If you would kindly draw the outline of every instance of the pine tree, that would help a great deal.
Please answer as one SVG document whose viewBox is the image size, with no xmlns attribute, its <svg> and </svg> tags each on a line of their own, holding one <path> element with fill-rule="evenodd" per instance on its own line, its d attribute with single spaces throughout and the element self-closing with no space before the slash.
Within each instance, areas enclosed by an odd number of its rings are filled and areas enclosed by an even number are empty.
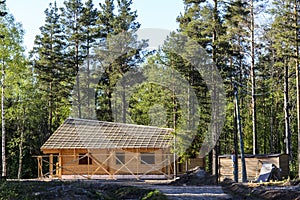
<svg viewBox="0 0 300 200">
<path fill-rule="evenodd" d="M 293 48 L 294 44 L 294 40 L 293 36 L 294 34 L 293 23 L 293 19 L 290 15 L 290 13 L 293 13 L 291 3 L 290 1 L 274 1 L 275 7 L 276 9 L 272 10 L 275 16 L 275 19 L 272 25 L 272 31 L 274 39 L 273 46 L 276 55 L 275 66 L 281 69 L 284 75 L 285 79 L 284 83 L 286 87 L 284 94 L 285 114 L 285 152 L 291 156 L 292 156 L 291 151 L 291 138 L 290 117 L 290 101 L 289 97 L 291 87 L 288 85 L 291 83 L 289 79 L 292 70 L 291 66 L 294 61 L 291 59 L 294 55 Z"/>
<path fill-rule="evenodd" d="M 98 119 L 103 120 L 112 121 L 113 119 L 112 113 L 113 109 L 112 101 L 113 95 L 113 90 L 116 86 L 117 82 L 121 80 L 125 74 L 131 70 L 135 70 L 138 64 L 144 59 L 143 54 L 143 50 L 146 46 L 145 41 L 138 42 L 136 32 L 141 25 L 136 20 L 137 16 L 136 11 L 131 11 L 132 0 L 121 0 L 117 2 L 117 14 L 114 14 L 115 9 L 112 1 L 107 0 L 104 4 L 100 4 L 101 10 L 100 10 L 98 23 L 100 24 L 100 44 L 98 48 L 98 57 L 101 61 L 102 65 L 101 67 L 103 72 L 99 84 L 97 100 L 97 115 Z M 123 85 L 121 101 L 122 106 L 121 113 L 114 116 L 116 121 L 126 122 L 126 110 L 127 104 L 125 98 L 125 87 Z M 118 110 L 114 110 L 114 112 L 119 112 Z"/>
<path fill-rule="evenodd" d="M 207 7 L 201 5 L 206 1 L 184 1 L 185 7 L 185 11 L 183 15 L 181 14 L 177 19 L 180 28 L 179 31 L 183 34 L 187 35 L 188 37 L 197 41 L 199 45 L 206 49 L 212 42 L 212 30 L 209 24 L 211 22 L 209 19 L 211 10 Z M 201 99 L 199 103 L 204 107 L 200 109 L 205 113 L 200 114 L 201 118 L 198 134 L 195 138 L 193 143 L 185 156 L 185 157 L 189 157 L 189 154 L 198 154 L 194 152 L 199 151 L 201 142 L 203 139 L 203 133 L 207 133 L 209 113 L 207 110 L 210 104 L 208 98 L 208 91 L 202 78 L 195 68 L 196 67 L 189 64 L 179 64 L 182 63 L 187 63 L 181 59 L 175 57 L 178 57 L 178 55 L 171 54 L 164 49 L 164 51 L 167 55 L 168 59 L 170 59 L 170 64 L 174 66 L 189 82 L 193 88 L 197 91 L 197 95 L 198 99 Z M 189 99 L 187 99 L 187 104 L 190 105 Z M 202 29 L 202 27 L 206 27 L 207 29 Z M 212 53 L 209 50 L 208 53 Z"/>
<path fill-rule="evenodd" d="M 80 101 L 81 109 L 81 118 L 94 118 L 95 108 L 95 102 L 94 98 L 95 98 L 94 92 L 95 82 L 93 79 L 93 75 L 95 62 L 93 58 L 94 52 L 93 54 L 93 49 L 96 45 L 96 41 L 99 37 L 99 25 L 97 25 L 98 12 L 93 3 L 92 0 L 88 0 L 85 4 L 80 20 L 79 19 L 82 33 L 81 32 L 83 39 L 82 43 L 83 55 L 85 59 L 77 74 L 79 76 L 80 86 L 79 91 L 80 89 L 81 103 Z"/>
<path fill-rule="evenodd" d="M 36 70 L 37 75 L 40 85 L 42 91 L 44 91 L 44 98 L 47 103 L 48 113 L 48 136 L 52 133 L 57 125 L 66 117 L 59 110 L 69 106 L 68 100 L 73 84 L 74 73 L 72 69 L 70 69 L 66 63 L 65 49 L 66 47 L 62 26 L 60 22 L 60 17 L 56 3 L 50 3 L 48 8 L 45 11 L 46 18 L 45 21 L 45 25 L 40 28 L 41 34 L 36 37 L 34 47 L 31 54 L 33 65 Z"/>
<path fill-rule="evenodd" d="M 185 5 L 185 13 L 178 17 L 177 20 L 180 24 L 180 32 L 196 41 L 201 46 L 202 46 L 211 57 L 217 67 L 221 72 L 223 76 L 224 80 L 227 80 L 228 69 L 226 66 L 226 56 L 224 56 L 228 51 L 228 46 L 227 41 L 222 38 L 225 33 L 225 29 L 223 25 L 223 21 L 220 15 L 220 9 L 225 6 L 219 1 L 216 0 L 212 2 L 204 1 L 184 1 Z M 221 134 L 217 132 L 218 129 L 217 120 L 213 120 L 213 125 L 214 129 L 213 131 L 214 135 L 211 135 L 211 139 L 212 143 L 218 142 L 218 135 Z M 201 90 L 201 87 L 197 89 L 200 93 L 204 94 L 205 98 L 201 97 L 201 99 L 206 99 L 200 104 L 208 105 L 209 103 L 208 96 L 209 91 L 203 85 Z M 192 81 L 191 85 L 195 85 L 194 88 L 197 85 L 201 85 L 205 84 L 201 78 L 192 78 L 190 75 L 188 79 Z M 217 166 L 216 161 L 212 169 L 212 151 L 209 157 L 210 158 L 209 165 L 210 171 L 217 171 Z M 212 114 L 214 118 L 218 112 L 220 115 L 222 111 L 217 107 L 213 107 Z M 219 148 L 217 143 L 214 149 L 215 162 L 217 159 Z M 209 116 L 207 116 L 204 122 L 208 123 Z M 185 67 L 188 72 L 192 68 L 189 67 Z M 213 92 L 212 90 L 212 95 L 218 95 Z M 206 131 L 203 130 L 198 132 L 202 133 Z M 205 111 L 209 108 L 204 108 Z M 190 72 L 192 75 L 193 73 L 191 70 Z"/>
<path fill-rule="evenodd" d="M 97 119 L 105 121 L 113 121 L 111 100 L 112 96 L 110 78 L 111 66 L 108 66 L 102 73 L 99 81 L 99 85 L 97 89 L 97 94 L 96 105 L 97 109 L 96 111 Z M 105 0 L 105 2 L 99 4 L 100 6 L 97 23 L 99 28 L 98 33 L 99 31 L 99 47 L 96 49 L 105 49 L 106 44 L 108 36 L 113 34 L 114 29 L 113 29 L 116 16 L 115 16 L 114 12 L 115 8 L 113 0 Z M 105 55 L 102 57 L 103 51 L 101 51 L 96 54 L 100 55 L 100 60 L 105 60 Z M 107 62 L 103 68 L 109 64 Z"/>
<path fill-rule="evenodd" d="M 298 146 L 297 150 L 298 156 L 298 177 L 300 177 L 300 77 L 299 72 L 300 58 L 299 53 L 300 55 L 299 48 L 300 50 L 299 46 L 300 42 L 299 43 L 300 32 L 300 28 L 299 24 L 300 20 L 300 5 L 299 1 L 295 0 L 294 1 L 294 8 L 293 12 L 294 18 L 293 16 L 294 26 L 294 34 L 295 54 L 296 81 L 297 101 L 297 126 Z"/>
<path fill-rule="evenodd" d="M 249 106 L 250 102 L 248 95 L 248 80 L 251 76 L 249 72 L 251 71 L 248 56 L 251 52 L 248 47 L 251 46 L 249 40 L 251 31 L 248 30 L 251 24 L 249 20 L 250 16 L 249 5 L 246 1 L 236 0 L 232 0 L 226 7 L 225 21 L 226 31 L 226 35 L 223 37 L 229 42 L 228 65 L 231 71 L 229 76 L 230 78 L 230 84 L 238 87 L 238 92 L 240 101 L 241 113 L 241 118 L 245 135 L 245 151 L 250 153 L 250 149 L 254 150 L 253 146 L 250 142 L 250 131 L 253 132 L 254 125 L 249 117 L 254 112 L 249 112 L 249 109 L 243 109 Z M 232 98 L 231 102 L 234 100 Z"/>
<path fill-rule="evenodd" d="M 84 61 L 85 56 L 84 52 L 83 43 L 85 40 L 83 32 L 83 28 L 80 23 L 80 21 L 83 15 L 84 9 L 83 5 L 81 0 L 69 0 L 64 2 L 64 6 L 61 10 L 61 15 L 62 17 L 61 22 L 64 28 L 66 40 L 67 48 L 67 54 L 68 62 L 66 63 L 72 71 L 72 76 L 76 77 L 75 84 L 75 93 L 77 94 L 73 94 L 72 104 L 77 106 L 76 113 L 77 111 L 77 117 L 82 118 L 82 108 L 81 95 L 82 97 L 80 86 L 81 88 L 79 76 L 77 76 L 82 65 Z"/>
</svg>

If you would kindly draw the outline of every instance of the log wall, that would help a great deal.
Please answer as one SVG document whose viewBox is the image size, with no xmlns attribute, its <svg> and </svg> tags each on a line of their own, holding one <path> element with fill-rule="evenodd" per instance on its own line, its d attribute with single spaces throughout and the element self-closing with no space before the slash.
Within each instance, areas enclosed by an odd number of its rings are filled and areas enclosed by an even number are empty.
<svg viewBox="0 0 300 200">
<path fill-rule="evenodd" d="M 153 175 L 170 174 L 172 166 L 172 154 L 166 149 L 143 149 L 127 150 L 117 149 L 111 150 L 97 149 L 93 150 L 79 149 L 68 149 L 64 150 L 56 150 L 58 151 L 51 150 L 51 153 L 59 153 L 59 160 L 60 172 L 59 176 L 66 175 L 82 175 L 86 176 L 99 175 L 107 175 L 111 176 L 116 175 L 144 175 L 142 174 Z M 154 163 L 146 163 L 141 161 L 142 154 L 146 156 L 150 154 L 154 155 Z M 122 153 L 125 155 L 124 159 L 124 163 L 118 163 L 116 158 L 117 153 Z M 84 164 L 80 163 L 81 157 L 85 157 L 88 162 Z M 88 156 L 91 159 L 87 159 Z"/>
</svg>

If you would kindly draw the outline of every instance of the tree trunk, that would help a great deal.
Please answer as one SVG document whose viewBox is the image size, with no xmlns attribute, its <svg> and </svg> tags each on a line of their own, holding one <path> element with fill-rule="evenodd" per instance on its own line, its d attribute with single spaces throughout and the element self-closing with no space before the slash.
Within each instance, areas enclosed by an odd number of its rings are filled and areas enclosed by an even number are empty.
<svg viewBox="0 0 300 200">
<path fill-rule="evenodd" d="M 285 122 L 285 151 L 290 157 L 291 159 L 291 139 L 290 122 L 289 105 L 289 95 L 288 90 L 289 86 L 288 79 L 289 75 L 288 64 L 285 58 L 284 63 L 284 104 Z"/>
<path fill-rule="evenodd" d="M 240 149 L 241 153 L 242 171 L 242 182 L 247 182 L 247 177 L 246 164 L 244 154 L 244 146 L 243 135 L 242 131 L 240 115 L 239 106 L 238 94 L 238 90 L 239 89 L 235 88 L 235 106 L 236 110 L 237 124 L 240 140 Z"/>
<path fill-rule="evenodd" d="M 273 129 L 274 131 L 273 125 L 274 127 L 273 112 L 273 106 L 271 106 L 270 111 L 270 117 L 271 115 L 270 120 L 270 143 L 269 141 L 270 152 L 272 155 L 275 151 L 274 150 L 274 133 Z M 271 97 L 271 102 L 273 102 L 273 97 Z"/>
<path fill-rule="evenodd" d="M 254 155 L 259 153 L 258 149 L 257 140 L 257 129 L 256 124 L 257 119 L 256 112 L 256 97 L 255 92 L 256 94 L 255 86 L 256 88 L 255 75 L 255 54 L 254 50 L 255 46 L 254 29 L 254 9 L 253 0 L 251 0 L 250 5 L 251 23 L 251 65 L 250 74 L 251 78 L 251 82 L 252 88 L 251 86 L 251 91 L 252 103 L 251 101 L 252 107 L 252 120 L 253 138 L 253 153 Z"/>
<path fill-rule="evenodd" d="M 172 67 L 172 79 L 174 82 L 172 90 L 173 112 L 173 128 L 175 132 L 174 139 L 174 154 L 173 152 L 174 160 L 174 179 L 176 179 L 177 175 L 177 164 L 176 147 L 176 142 L 177 144 L 176 139 L 176 114 L 177 110 L 176 105 L 177 107 L 176 102 L 175 85 L 175 81 L 176 81 L 174 77 L 173 64 Z"/>
<path fill-rule="evenodd" d="M 5 117 L 4 102 L 5 98 L 4 97 L 4 76 L 5 78 L 4 60 L 2 60 L 2 68 L 1 91 L 1 114 L 2 136 L 2 177 L 6 178 L 5 177 L 7 176 L 6 167 L 6 142 L 5 125 Z"/>
<path fill-rule="evenodd" d="M 82 117 L 81 104 L 81 95 L 80 88 L 79 65 L 79 39 L 77 38 L 75 38 L 75 66 L 76 80 L 77 94 L 77 98 L 78 118 L 80 118 Z M 75 32 L 76 36 L 78 33 L 79 35 L 78 30 L 79 25 L 78 20 L 79 20 L 78 15 L 76 12 L 74 17 L 75 27 Z"/>
<path fill-rule="evenodd" d="M 5 140 L 6 142 L 5 133 L 5 122 L 4 113 L 5 115 L 4 108 L 4 83 L 5 73 L 4 58 L 2 58 L 2 70 L 1 87 L 2 91 L 1 102 L 1 110 L 2 128 L 1 141 L 2 147 L 1 145 L 2 151 L 0 152 L 2 152 L 1 156 L 2 160 L 2 172 L 1 176 L 5 178 L 7 174 L 6 173 L 6 145 Z M 8 13 L 0 11 L 2 17 L 6 15 Z M 1 2 L 0 1 L 0 5 L 5 4 L 5 1 Z M 3 40 L 4 36 L 4 35 L 0 35 L 0 36 Z"/>
<path fill-rule="evenodd" d="M 90 68 L 90 50 L 91 46 L 90 48 L 89 38 L 90 36 L 88 31 L 87 39 L 88 37 L 87 42 L 87 117 L 89 118 L 93 118 L 95 117 L 93 113 L 94 112 L 93 107 L 91 104 L 91 96 L 89 95 L 94 94 L 91 91 L 90 81 L 91 77 L 90 78 L 91 73 Z M 94 98 L 93 96 L 92 98 Z"/>
<path fill-rule="evenodd" d="M 23 144 L 24 138 L 25 122 L 25 117 L 26 115 L 25 106 L 24 109 L 22 120 L 21 127 L 19 127 L 20 131 L 20 136 L 19 153 L 19 164 L 17 178 L 20 179 L 21 179 L 22 175 L 22 169 L 23 153 Z"/>
<path fill-rule="evenodd" d="M 79 60 L 78 58 L 79 54 L 78 50 L 79 46 L 78 45 L 78 41 L 76 41 L 76 46 L 75 48 L 76 54 L 75 58 L 76 56 L 76 75 L 77 73 L 76 79 L 77 95 L 78 116 L 78 118 L 81 118 L 82 117 L 81 110 L 81 100 L 80 85 L 79 69 Z"/>
<path fill-rule="evenodd" d="M 295 38 L 296 56 L 295 54 L 296 60 L 296 66 L 295 64 L 296 72 L 296 79 L 297 97 L 297 123 L 298 141 L 298 177 L 300 177 L 300 89 L 299 70 L 299 41 L 298 39 L 300 34 L 299 32 L 298 13 L 298 9 L 297 9 L 299 2 L 298 4 L 298 0 L 294 0 L 294 12 L 295 30 Z"/>
<path fill-rule="evenodd" d="M 22 167 L 23 151 L 23 144 L 24 132 L 25 131 L 21 130 L 20 140 L 19 149 L 19 160 L 18 173 L 17 178 L 20 179 L 21 179 L 22 171 Z"/>
<path fill-rule="evenodd" d="M 274 117 L 275 114 L 277 110 L 277 102 L 276 100 L 277 98 L 274 99 L 273 95 L 271 95 L 271 102 L 270 117 L 271 115 L 270 122 L 270 134 L 271 132 L 270 139 L 270 153 L 274 153 L 276 152 L 276 148 L 273 147 L 276 147 L 280 149 L 280 145 L 279 147 L 276 142 L 277 136 L 277 129 L 275 128 L 274 127 L 276 123 L 276 117 Z M 275 55 L 275 51 L 272 47 L 271 51 L 272 59 L 271 58 L 272 68 L 274 67 L 275 59 L 276 59 Z M 272 41 L 270 45 L 273 46 L 273 45 Z"/>
<path fill-rule="evenodd" d="M 215 145 L 214 149 L 213 150 L 213 173 L 216 177 L 216 181 L 218 184 L 218 170 L 219 172 L 218 166 L 219 168 L 218 159 L 218 147 L 217 138 L 218 132 L 217 134 L 218 128 L 217 116 L 218 114 L 218 107 L 214 107 L 212 108 L 213 126 L 212 131 L 213 131 L 212 135 L 213 137 L 213 141 L 212 141 Z M 215 65 L 218 67 L 217 64 L 218 64 L 217 57 L 217 49 L 216 45 L 217 37 L 217 28 L 216 24 L 218 23 L 218 0 L 214 0 L 214 10 L 213 17 L 214 23 L 213 27 L 212 48 L 212 59 Z M 217 85 L 215 85 L 211 88 L 213 88 L 212 94 L 214 98 L 213 99 L 217 100 L 216 97 L 217 97 L 216 90 Z"/>
<path fill-rule="evenodd" d="M 126 85 L 125 81 L 121 83 L 122 87 L 122 122 L 125 123 L 126 123 L 126 108 L 127 104 L 126 99 L 126 93 L 125 89 L 126 89 L 125 83 Z"/>
<path fill-rule="evenodd" d="M 235 107 L 234 116 L 234 152 L 232 152 L 234 167 L 234 181 L 237 182 L 238 182 L 238 129 L 237 120 L 236 109 Z"/>
<path fill-rule="evenodd" d="M 48 133 L 47 137 L 49 137 L 52 132 L 52 127 L 53 111 L 53 95 L 52 86 L 52 82 L 50 82 L 49 94 L 50 96 L 48 103 L 48 111 L 49 109 L 48 116 Z"/>
</svg>

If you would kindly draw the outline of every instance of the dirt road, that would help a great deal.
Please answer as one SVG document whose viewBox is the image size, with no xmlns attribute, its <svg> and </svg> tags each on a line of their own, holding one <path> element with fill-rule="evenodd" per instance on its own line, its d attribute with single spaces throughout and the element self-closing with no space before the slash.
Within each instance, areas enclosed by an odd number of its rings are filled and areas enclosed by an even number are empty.
<svg viewBox="0 0 300 200">
<path fill-rule="evenodd" d="M 168 182 L 160 181 L 153 181 L 149 182 L 139 181 L 101 181 L 102 184 L 117 184 L 127 186 L 134 186 L 136 187 L 156 189 L 160 191 L 166 195 L 168 199 L 173 200 L 224 200 L 235 199 L 230 194 L 226 194 L 223 190 L 221 186 L 213 186 L 215 185 L 207 186 L 177 186 L 165 184 Z"/>
<path fill-rule="evenodd" d="M 156 189 L 160 191 L 166 195 L 170 200 L 221 200 L 225 200 L 234 199 L 230 194 L 226 194 L 223 190 L 221 186 L 179 186 L 160 184 L 153 184 L 153 181 L 151 184 L 143 182 L 124 182 L 120 184 L 126 185 L 137 186 L 137 187 L 148 188 Z"/>
<path fill-rule="evenodd" d="M 176 200 L 185 200 L 189 199 L 202 200 L 212 200 L 219 199 L 217 200 L 228 199 L 234 199 L 228 194 L 224 193 L 221 186 L 168 186 L 162 185 L 156 186 L 158 185 L 153 185 L 149 187 L 159 190 L 163 193 L 169 198 L 167 199 Z"/>
</svg>

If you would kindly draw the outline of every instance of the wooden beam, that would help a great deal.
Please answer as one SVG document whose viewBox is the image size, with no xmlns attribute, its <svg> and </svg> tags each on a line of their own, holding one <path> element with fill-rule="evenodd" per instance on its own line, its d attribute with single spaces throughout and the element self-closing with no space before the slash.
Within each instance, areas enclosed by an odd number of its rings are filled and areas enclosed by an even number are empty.
<svg viewBox="0 0 300 200">
<path fill-rule="evenodd" d="M 114 154 L 115 159 L 119 161 L 120 162 L 122 166 L 117 170 L 115 172 L 113 175 L 115 175 L 123 168 L 127 169 L 131 175 L 132 174 L 135 178 L 136 177 L 137 180 L 139 180 L 139 177 L 134 174 L 134 172 L 133 172 L 127 167 L 128 163 L 129 163 L 133 160 L 136 159 L 138 163 L 138 159 L 139 160 L 137 156 L 133 156 L 127 163 L 125 159 L 125 163 L 121 162 Z"/>
<path fill-rule="evenodd" d="M 49 169 L 50 177 L 53 177 L 53 154 L 50 154 L 49 159 Z"/>
<path fill-rule="evenodd" d="M 59 162 L 56 163 L 55 173 L 56 171 L 55 175 L 59 177 L 60 177 L 59 174 L 60 167 L 59 166 Z"/>
<path fill-rule="evenodd" d="M 91 155 L 91 157 L 95 162 L 98 166 L 96 169 L 92 174 L 92 175 L 96 174 L 96 173 L 99 169 L 103 169 L 107 174 L 111 176 L 112 175 L 104 166 L 103 168 L 103 164 L 109 160 L 112 155 L 112 154 L 105 159 L 104 162 L 101 163 L 96 157 L 91 154 L 90 157 Z"/>
<path fill-rule="evenodd" d="M 157 170 L 155 171 L 162 173 L 164 176 L 169 177 L 168 174 L 164 173 L 163 170 L 164 163 L 168 163 L 168 159 L 164 159 L 166 160 L 162 160 L 160 163 L 156 164 L 149 164 L 146 162 L 142 160 L 140 161 L 142 162 L 146 165 L 150 167 L 150 169 L 148 171 L 144 172 L 145 173 L 141 176 L 146 175 L 149 173 L 149 172 Z"/>
<path fill-rule="evenodd" d="M 62 176 L 62 156 L 60 151 L 59 155 L 58 159 L 59 157 L 58 167 L 59 165 L 59 167 L 58 173 L 59 171 L 58 176 L 59 177 L 61 178 Z"/>
<path fill-rule="evenodd" d="M 37 156 L 38 166 L 38 178 L 42 178 L 43 177 L 42 166 L 42 156 Z"/>
<path fill-rule="evenodd" d="M 53 149 L 44 149 L 42 150 L 43 154 L 58 154 L 60 151 L 61 150 Z"/>
</svg>

